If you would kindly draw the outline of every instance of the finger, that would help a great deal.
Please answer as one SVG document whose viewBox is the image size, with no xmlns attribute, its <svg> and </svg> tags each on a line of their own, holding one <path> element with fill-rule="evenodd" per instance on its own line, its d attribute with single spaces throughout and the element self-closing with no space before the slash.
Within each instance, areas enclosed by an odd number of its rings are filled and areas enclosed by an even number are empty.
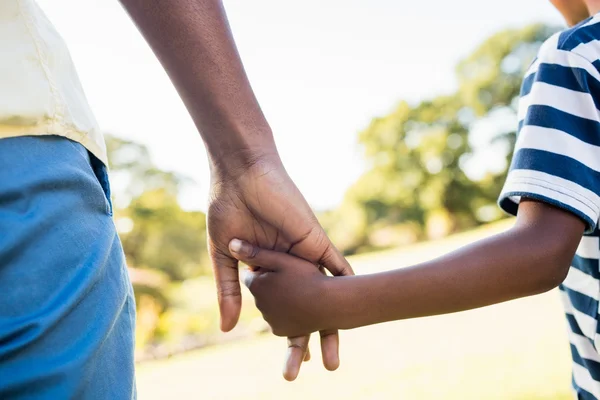
<svg viewBox="0 0 600 400">
<path fill-rule="evenodd" d="M 320 331 L 321 341 L 321 347 L 323 364 L 327 370 L 332 371 L 336 370 L 340 366 L 339 355 L 339 335 L 337 330 L 331 330 L 327 331 Z"/>
<path fill-rule="evenodd" d="M 288 253 L 299 256 L 312 262 L 323 266 L 335 276 L 355 275 L 350 265 L 338 250 L 331 242 L 322 228 L 319 225 L 312 233 L 303 240 L 294 244 Z"/>
<path fill-rule="evenodd" d="M 337 330 L 329 330 L 320 332 L 322 357 L 323 363 L 326 369 L 330 371 L 334 371 L 338 368 L 340 363 L 339 358 L 339 334 Z M 326 272 L 322 266 L 318 266 L 321 273 L 326 274 Z"/>
<path fill-rule="evenodd" d="M 229 249 L 232 255 L 249 266 L 261 267 L 267 270 L 278 271 L 289 266 L 290 267 L 300 268 L 305 267 L 308 263 L 303 260 L 285 253 L 267 250 L 238 239 L 233 239 L 229 244 Z"/>
<path fill-rule="evenodd" d="M 311 355 L 310 348 L 307 348 L 306 354 L 303 361 L 306 362 L 310 361 L 311 357 Z"/>
<path fill-rule="evenodd" d="M 220 327 L 223 332 L 227 332 L 233 329 L 237 323 L 239 319 L 241 308 L 241 291 L 238 272 L 238 260 L 237 260 L 214 250 L 210 252 L 215 277 L 220 315 Z"/>
<path fill-rule="evenodd" d="M 297 378 L 302 363 L 306 356 L 310 336 L 288 338 L 288 348 L 284 365 L 283 374 L 284 378 L 288 381 L 293 381 Z"/>
<path fill-rule="evenodd" d="M 332 243 L 330 245 L 319 261 L 319 264 L 323 266 L 328 270 L 335 276 L 345 276 L 354 275 L 354 271 L 346 259 Z"/>
</svg>

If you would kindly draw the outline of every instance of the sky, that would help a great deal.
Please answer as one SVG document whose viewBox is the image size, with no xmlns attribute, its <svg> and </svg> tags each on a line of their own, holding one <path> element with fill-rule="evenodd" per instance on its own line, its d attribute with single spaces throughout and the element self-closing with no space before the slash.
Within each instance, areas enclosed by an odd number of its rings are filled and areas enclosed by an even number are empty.
<svg viewBox="0 0 600 400">
<path fill-rule="evenodd" d="M 464 0 L 399 1 L 394 0 L 305 0 L 301 2 L 276 0 L 224 0 L 236 42 L 254 90 L 272 128 L 284 165 L 310 204 L 317 209 L 329 209 L 340 203 L 346 190 L 366 169 L 356 135 L 367 126 L 372 118 L 387 114 L 401 100 L 416 101 L 452 91 L 456 86 L 454 66 L 488 36 L 503 28 L 516 27 L 535 22 L 562 24 L 561 18 L 547 0 L 506 0 L 502 1 Z M 180 199 L 184 208 L 205 210 L 209 185 L 208 167 L 204 146 L 191 119 L 167 76 L 140 34 L 116 0 L 37 0 L 67 42 L 88 99 L 103 131 L 143 143 L 149 147 L 153 159 L 160 168 L 178 172 L 193 179 L 196 183 L 185 188 Z"/>
</svg>

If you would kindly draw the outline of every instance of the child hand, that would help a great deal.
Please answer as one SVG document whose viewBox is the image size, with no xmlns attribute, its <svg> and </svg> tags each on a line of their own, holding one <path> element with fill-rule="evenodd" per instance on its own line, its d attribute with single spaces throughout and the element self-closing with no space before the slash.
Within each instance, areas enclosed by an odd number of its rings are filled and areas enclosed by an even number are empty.
<svg viewBox="0 0 600 400">
<path fill-rule="evenodd" d="M 330 317 L 332 313 L 327 300 L 327 284 L 332 278 L 325 275 L 313 264 L 300 258 L 287 254 L 259 248 L 248 243 L 235 239 L 230 242 L 229 247 L 231 254 L 239 260 L 251 267 L 245 277 L 244 282 L 255 298 L 255 304 L 271 327 L 275 335 L 293 337 L 306 335 L 313 332 L 332 328 Z"/>
</svg>

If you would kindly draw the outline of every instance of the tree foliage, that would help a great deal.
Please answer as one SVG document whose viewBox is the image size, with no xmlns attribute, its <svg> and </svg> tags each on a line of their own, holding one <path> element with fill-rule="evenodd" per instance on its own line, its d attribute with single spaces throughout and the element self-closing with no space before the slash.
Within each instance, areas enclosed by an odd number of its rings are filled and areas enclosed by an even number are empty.
<svg viewBox="0 0 600 400">
<path fill-rule="evenodd" d="M 206 218 L 202 212 L 182 210 L 178 202 L 178 195 L 184 178 L 171 172 L 161 170 L 155 166 L 146 147 L 141 144 L 108 135 L 106 139 L 115 201 L 115 222 L 121 238 L 135 293 L 138 312 L 136 339 L 139 350 L 160 340 L 178 339 L 208 325 L 197 322 L 206 320 L 203 316 L 189 310 L 190 306 L 177 296 L 184 282 L 210 273 L 206 240 Z M 177 327 L 173 322 L 173 315 L 177 316 Z"/>
<path fill-rule="evenodd" d="M 323 220 L 334 243 L 349 254 L 364 248 L 390 246 L 413 240 L 440 236 L 501 217 L 494 207 L 505 176 L 508 163 L 498 172 L 490 172 L 478 179 L 469 178 L 467 162 L 476 152 L 472 144 L 474 135 L 480 134 L 476 128 L 478 121 L 487 120 L 497 127 L 488 145 L 501 143 L 507 161 L 515 141 L 516 107 L 522 77 L 542 42 L 553 33 L 555 29 L 542 25 L 533 25 L 520 29 L 511 29 L 500 32 L 485 40 L 474 52 L 459 63 L 456 69 L 458 87 L 456 92 L 413 104 L 402 100 L 390 114 L 374 119 L 358 138 L 370 167 L 348 191 L 340 208 L 323 216 Z M 514 120 L 509 129 L 501 129 L 507 118 Z"/>
<path fill-rule="evenodd" d="M 207 273 L 206 224 L 203 212 L 192 212 L 183 210 L 180 206 L 177 198 L 181 184 L 186 179 L 176 174 L 158 169 L 152 161 L 148 151 L 144 145 L 112 136 L 107 136 L 107 143 L 112 178 L 121 189 L 116 195 L 123 199 L 128 199 L 127 203 L 116 210 L 116 222 L 119 227 L 125 253 L 130 266 L 142 269 L 148 269 L 162 273 L 172 280 L 183 280 Z"/>
<path fill-rule="evenodd" d="M 522 76 L 541 44 L 555 29 L 543 25 L 534 25 L 519 29 L 512 29 L 499 32 L 486 40 L 456 67 L 457 87 L 455 91 L 413 104 L 401 100 L 388 115 L 375 118 L 358 137 L 369 168 L 347 192 L 341 205 L 336 209 L 319 216 L 332 241 L 347 254 L 373 248 L 394 246 L 421 239 L 441 236 L 502 217 L 495 203 L 505 177 L 511 149 L 515 142 L 516 106 Z M 182 210 L 177 199 L 184 177 L 155 167 L 146 146 L 109 135 L 107 142 L 115 200 L 115 221 L 122 240 L 138 302 L 138 345 L 142 347 L 157 340 L 217 328 L 218 317 L 204 318 L 207 309 L 216 309 L 216 304 L 198 306 L 194 282 L 204 284 L 202 276 L 209 274 L 205 214 Z M 501 166 L 474 177 L 472 162 L 481 150 L 483 137 L 484 149 L 493 149 L 499 156 Z M 483 122 L 494 128 L 491 135 L 480 128 Z"/>
</svg>

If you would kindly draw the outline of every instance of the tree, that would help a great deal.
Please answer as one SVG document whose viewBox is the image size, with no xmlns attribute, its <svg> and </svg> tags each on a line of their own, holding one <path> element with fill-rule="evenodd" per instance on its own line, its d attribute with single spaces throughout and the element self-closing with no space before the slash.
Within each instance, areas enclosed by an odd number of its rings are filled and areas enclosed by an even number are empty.
<svg viewBox="0 0 600 400">
<path fill-rule="evenodd" d="M 105 135 L 105 139 L 109 158 L 109 166 L 112 184 L 120 189 L 114 194 L 118 202 L 124 206 L 135 197 L 139 196 L 144 192 L 157 189 L 162 189 L 167 191 L 174 196 L 177 196 L 180 186 L 186 179 L 180 175 L 167 171 L 163 171 L 155 166 L 145 145 L 133 141 L 129 141 L 112 135 Z"/>
<path fill-rule="evenodd" d="M 172 295 L 183 281 L 210 273 L 206 240 L 206 219 L 204 213 L 184 211 L 180 206 L 177 199 L 181 183 L 186 179 L 176 174 L 158 169 L 152 161 L 148 150 L 144 145 L 107 135 L 107 147 L 109 155 L 111 177 L 115 202 L 115 222 L 120 234 L 135 294 L 138 311 L 136 341 L 138 349 L 167 336 L 165 329 L 169 328 L 176 332 L 185 331 L 198 325 L 195 321 L 196 315 L 185 310 L 186 305 Z M 178 315 L 181 326 L 171 326 L 172 315 Z"/>
<path fill-rule="evenodd" d="M 334 242 L 348 253 L 365 248 L 396 245 L 403 241 L 442 236 L 501 216 L 493 212 L 496 200 L 505 176 L 508 163 L 499 172 L 491 172 L 476 180 L 470 178 L 465 165 L 475 152 L 472 144 L 474 135 L 479 135 L 476 124 L 484 119 L 498 127 L 491 137 L 490 145 L 501 143 L 506 161 L 515 142 L 516 106 L 522 77 L 542 43 L 555 29 L 542 25 L 534 25 L 519 29 L 506 30 L 491 36 L 457 66 L 458 89 L 453 94 L 441 96 L 412 105 L 402 100 L 390 115 L 374 119 L 358 138 L 370 167 L 348 191 L 340 208 L 324 216 L 324 222 Z M 514 120 L 510 125 L 505 124 L 508 117 Z"/>
<path fill-rule="evenodd" d="M 163 272 L 172 280 L 182 281 L 186 279 L 209 273 L 207 257 L 206 238 L 206 226 L 205 215 L 200 212 L 189 212 L 182 210 L 177 202 L 177 198 L 164 189 L 158 189 L 147 191 L 133 200 L 129 206 L 122 214 L 121 218 L 129 218 L 132 222 L 132 227 L 129 232 L 122 234 L 123 245 L 127 259 L 138 268 L 145 268 Z"/>
<path fill-rule="evenodd" d="M 121 205 L 116 211 L 116 222 L 120 230 L 125 253 L 130 264 L 138 268 L 160 271 L 173 280 L 181 280 L 207 273 L 208 269 L 203 266 L 207 258 L 205 214 L 198 212 L 187 212 L 180 208 L 177 198 L 181 184 L 185 179 L 179 175 L 158 169 L 152 161 L 148 149 L 142 144 L 108 135 L 106 140 L 112 181 L 124 189 L 116 193 Z"/>
</svg>

